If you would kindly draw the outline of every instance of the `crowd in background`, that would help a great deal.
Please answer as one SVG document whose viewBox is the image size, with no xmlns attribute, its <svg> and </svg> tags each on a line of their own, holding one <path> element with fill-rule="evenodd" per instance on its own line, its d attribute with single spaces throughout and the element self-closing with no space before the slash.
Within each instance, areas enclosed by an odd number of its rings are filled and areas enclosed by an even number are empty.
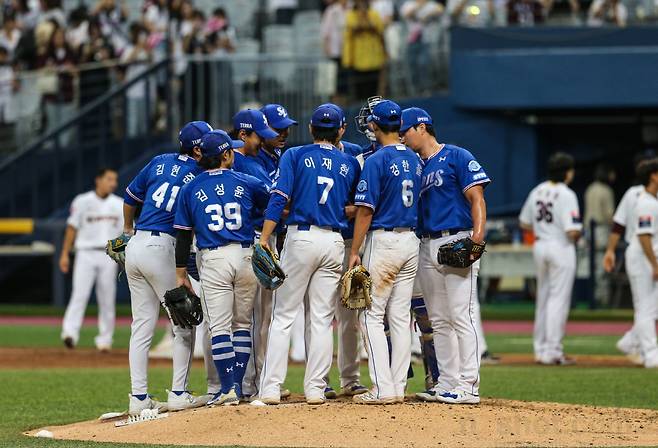
<svg viewBox="0 0 658 448">
<path fill-rule="evenodd" d="M 430 93 L 444 74 L 436 66 L 447 64 L 448 30 L 451 25 L 472 26 L 531 26 L 544 23 L 554 24 L 625 25 L 630 19 L 654 18 L 656 6 L 653 0 L 569 0 L 327 0 L 239 0 L 241 5 L 251 5 L 250 9 L 232 9 L 241 26 L 233 27 L 227 11 L 216 2 L 199 0 L 0 0 L 2 23 L 0 30 L 0 138 L 19 121 L 20 111 L 29 108 L 25 101 L 11 101 L 18 91 L 38 92 L 38 104 L 31 105 L 39 114 L 38 123 L 20 124 L 31 127 L 32 134 L 47 132 L 72 116 L 79 108 L 92 101 L 114 84 L 139 75 L 152 64 L 171 56 L 175 57 L 174 72 L 180 78 L 188 68 L 184 55 L 224 55 L 236 51 L 241 40 L 254 42 L 257 51 L 267 51 L 264 30 L 268 25 L 290 25 L 300 11 L 316 10 L 323 17 L 317 25 L 321 43 L 313 56 L 327 57 L 335 61 L 338 68 L 334 101 L 344 104 L 378 94 L 391 94 L 390 85 L 407 85 L 406 94 Z M 128 92 L 128 110 L 137 115 L 144 109 L 145 86 L 136 86 Z M 128 134 L 136 135 L 145 127 L 146 122 L 129 120 Z M 30 74 L 35 78 L 31 84 L 24 79 Z M 405 73 L 396 75 L 396 67 L 402 67 Z M 165 89 L 160 82 L 155 88 Z"/>
</svg>

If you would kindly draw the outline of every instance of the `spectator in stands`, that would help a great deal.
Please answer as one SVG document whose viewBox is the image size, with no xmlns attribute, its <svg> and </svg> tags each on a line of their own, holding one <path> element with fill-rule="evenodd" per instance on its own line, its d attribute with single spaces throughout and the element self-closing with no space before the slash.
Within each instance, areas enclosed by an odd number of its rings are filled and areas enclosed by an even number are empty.
<svg viewBox="0 0 658 448">
<path fill-rule="evenodd" d="M 37 66 L 54 75 L 54 90 L 43 94 L 47 123 L 46 134 L 75 115 L 74 90 L 74 80 L 78 73 L 75 66 L 77 62 L 76 54 L 66 41 L 64 28 L 57 26 L 53 20 L 55 28 L 51 36 L 47 51 L 39 57 Z M 59 142 L 62 147 L 68 146 L 73 137 L 73 128 L 61 134 Z"/>
<path fill-rule="evenodd" d="M 79 54 L 80 49 L 84 42 L 88 41 L 88 29 L 89 25 L 86 7 L 82 6 L 75 9 L 69 15 L 68 27 L 66 31 L 66 39 L 69 44 L 76 54 Z"/>
<path fill-rule="evenodd" d="M 371 5 L 372 9 L 376 11 L 379 15 L 382 22 L 385 28 L 391 23 L 394 17 L 394 6 L 392 0 L 373 0 Z"/>
<path fill-rule="evenodd" d="M 66 17 L 63 9 L 62 8 L 61 0 L 41 0 L 40 5 L 41 9 L 41 13 L 39 17 L 39 22 L 50 21 L 54 21 L 58 26 L 63 28 L 66 27 Z"/>
<path fill-rule="evenodd" d="M 456 25 L 470 27 L 484 27 L 493 24 L 494 16 L 494 0 L 447 0 L 445 19 L 446 25 Z"/>
<path fill-rule="evenodd" d="M 296 12 L 299 6 L 298 0 L 268 0 L 268 10 L 274 15 L 274 19 L 275 23 L 280 24 L 288 25 L 292 24 L 293 19 Z"/>
<path fill-rule="evenodd" d="M 130 42 L 126 47 L 123 52 L 120 59 L 125 66 L 125 81 L 129 81 L 137 77 L 146 71 L 150 62 L 152 61 L 152 54 L 148 42 L 148 30 L 142 25 L 138 23 L 133 23 L 130 27 Z M 147 116 L 146 103 L 147 87 L 146 82 L 142 80 L 128 89 L 126 96 L 127 102 L 127 136 L 134 137 L 144 134 L 147 130 L 149 119 Z M 155 98 L 154 92 L 148 92 L 151 99 Z"/>
<path fill-rule="evenodd" d="M 208 48 L 207 53 L 215 55 L 223 55 L 229 53 L 233 53 L 235 50 L 236 34 L 235 29 L 231 26 L 224 8 L 216 8 L 213 12 L 213 14 L 206 24 L 205 33 L 207 40 Z"/>
<path fill-rule="evenodd" d="M 11 151 L 15 149 L 15 145 L 13 127 L 13 122 L 16 114 L 11 110 L 13 93 L 18 89 L 18 83 L 15 76 L 14 70 L 10 62 L 10 54 L 7 48 L 0 46 L 0 138 L 3 143 L 0 151 L 5 152 Z"/>
<path fill-rule="evenodd" d="M 545 12 L 543 3 L 539 0 L 508 0 L 507 7 L 507 22 L 509 25 L 530 26 L 543 23 L 545 19 Z"/>
<path fill-rule="evenodd" d="M 350 87 L 352 99 L 363 100 L 378 93 L 381 73 L 386 61 L 383 34 L 383 24 L 377 12 L 371 8 L 369 0 L 355 0 L 353 9 L 347 12 L 345 22 L 345 29 L 342 59 L 343 67 L 350 70 Z"/>
<path fill-rule="evenodd" d="M 408 33 L 407 38 L 407 52 L 411 73 L 412 83 L 421 93 L 427 93 L 429 77 L 428 72 L 428 67 L 430 67 L 430 53 L 432 37 L 432 27 L 437 28 L 439 18 L 443 12 L 443 6 L 433 0 L 409 0 L 401 5 L 400 13 L 407 24 Z"/>
<path fill-rule="evenodd" d="M 589 9 L 587 22 L 588 26 L 616 25 L 622 27 L 626 26 L 628 18 L 628 9 L 620 0 L 594 0 L 591 4 Z"/>
<path fill-rule="evenodd" d="M 338 69 L 336 87 L 336 94 L 332 101 L 342 103 L 344 97 L 348 91 L 348 77 L 347 72 L 343 67 L 341 62 L 343 47 L 343 42 L 345 27 L 345 19 L 348 8 L 348 0 L 333 0 L 331 4 L 326 8 L 322 16 L 321 23 L 321 33 L 325 55 L 336 63 Z"/>
<path fill-rule="evenodd" d="M 110 39 L 116 52 L 120 52 L 127 43 L 128 40 L 125 35 L 123 27 L 126 22 L 128 15 L 124 2 L 118 3 L 117 0 L 100 0 L 92 11 L 91 15 L 97 19 L 100 25 L 101 31 L 104 36 Z"/>
<path fill-rule="evenodd" d="M 12 13 L 4 17 L 4 21 L 2 27 L 0 31 L 0 46 L 5 48 L 8 52 L 10 60 L 12 58 L 21 36 L 21 31 L 18 29 L 16 21 Z"/>
<path fill-rule="evenodd" d="M 596 253 L 595 259 L 595 283 L 594 294 L 599 304 L 607 305 L 609 297 L 608 285 L 602 263 L 602 256 L 606 248 L 615 207 L 615 201 L 614 192 L 611 185 L 616 179 L 615 171 L 602 163 L 595 168 L 594 181 L 586 188 L 584 199 L 585 210 L 583 223 L 588 234 L 594 236 Z"/>
<path fill-rule="evenodd" d="M 5 17 L 8 15 L 13 15 L 16 19 L 18 28 L 24 31 L 34 29 L 38 23 L 40 12 L 38 6 L 33 9 L 30 5 L 30 0 L 12 0 L 10 8 L 5 9 L 4 13 Z"/>
</svg>

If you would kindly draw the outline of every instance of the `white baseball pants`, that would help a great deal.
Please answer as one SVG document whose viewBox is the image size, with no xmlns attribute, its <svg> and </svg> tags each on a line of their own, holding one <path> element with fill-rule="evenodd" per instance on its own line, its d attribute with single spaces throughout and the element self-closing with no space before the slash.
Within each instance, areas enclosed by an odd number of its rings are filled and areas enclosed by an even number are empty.
<svg viewBox="0 0 658 448">
<path fill-rule="evenodd" d="M 133 395 L 147 394 L 147 378 L 148 356 L 159 315 L 160 305 L 166 291 L 176 287 L 175 265 L 175 237 L 164 233 L 156 236 L 149 231 L 138 231 L 130 240 L 126 249 L 126 273 L 131 295 L 132 322 L 129 349 L 129 359 L 132 391 Z M 194 341 L 194 330 L 189 330 L 173 325 L 174 338 L 173 353 L 173 370 L 172 391 L 187 391 L 190 366 Z"/>
<path fill-rule="evenodd" d="M 297 225 L 290 225 L 281 258 L 281 266 L 288 278 L 273 294 L 272 320 L 268 337 L 265 360 L 261 376 L 260 398 L 280 398 L 280 390 L 286 376 L 292 325 L 308 292 L 307 312 L 310 316 L 309 340 L 304 381 L 304 391 L 307 399 L 324 398 L 325 378 L 331 366 L 333 351 L 332 324 L 344 256 L 344 242 L 340 233 L 327 229 L 311 226 L 309 230 L 298 230 Z"/>
<path fill-rule="evenodd" d="M 633 293 L 634 317 L 633 333 L 637 341 L 645 366 L 658 367 L 658 351 L 656 331 L 656 318 L 658 314 L 658 283 L 653 278 L 651 266 L 639 247 L 637 251 L 631 250 L 627 262 L 627 270 Z"/>
<path fill-rule="evenodd" d="M 204 316 L 204 320 L 201 325 L 197 326 L 195 330 L 195 347 L 201 345 L 204 361 L 204 366 L 206 370 L 207 386 L 207 393 L 213 395 L 219 391 L 221 386 L 218 374 L 212 358 L 212 353 L 211 338 L 208 319 Z M 203 304 L 204 299 L 204 293 L 202 288 L 200 282 L 190 277 L 190 281 L 194 291 L 201 299 Z M 200 257 L 197 253 L 197 270 L 199 269 L 200 263 Z"/>
<path fill-rule="evenodd" d="M 371 274 L 372 282 L 371 294 L 372 304 L 370 310 L 361 311 L 359 318 L 368 354 L 368 363 L 371 380 L 378 398 L 404 397 L 411 354 L 410 311 L 414 280 L 418 266 L 418 254 L 419 240 L 411 230 L 393 231 L 376 230 L 368 233 L 363 260 L 363 264 Z M 384 316 L 388 319 L 391 343 L 391 353 L 389 350 L 384 330 Z"/>
<path fill-rule="evenodd" d="M 99 310 L 98 317 L 98 324 L 99 334 L 95 338 L 95 344 L 97 348 L 108 348 L 112 346 L 115 323 L 115 306 L 118 265 L 107 256 L 103 250 L 78 250 L 76 254 L 73 268 L 72 293 L 63 319 L 61 339 L 69 337 L 77 344 L 87 305 L 95 283 L 96 298 Z"/>
<path fill-rule="evenodd" d="M 574 245 L 557 242 L 539 240 L 535 242 L 533 251 L 537 272 L 537 288 L 533 342 L 535 359 L 541 362 L 548 363 L 555 361 L 563 357 L 563 350 L 562 341 L 570 308 L 572 291 L 576 269 L 576 254 Z"/>
<path fill-rule="evenodd" d="M 419 275 L 426 306 L 433 329 L 433 335 L 438 366 L 440 374 L 438 379 L 437 388 L 450 391 L 456 390 L 475 395 L 479 394 L 480 343 L 476 326 L 475 307 L 477 300 L 477 278 L 479 267 L 479 261 L 467 268 L 457 268 L 438 264 L 437 255 L 440 246 L 449 242 L 470 236 L 470 232 L 464 231 L 452 236 L 433 239 L 423 237 L 420 249 Z"/>
</svg>

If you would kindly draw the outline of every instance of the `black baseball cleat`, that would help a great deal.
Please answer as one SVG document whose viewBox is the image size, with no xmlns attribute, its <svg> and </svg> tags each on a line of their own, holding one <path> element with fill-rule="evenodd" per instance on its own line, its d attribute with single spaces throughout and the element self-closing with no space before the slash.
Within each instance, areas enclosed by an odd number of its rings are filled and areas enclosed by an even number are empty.
<svg viewBox="0 0 658 448">
<path fill-rule="evenodd" d="M 69 349 L 74 349 L 75 347 L 75 345 L 73 340 L 71 337 L 67 337 L 63 339 L 63 341 L 64 345 Z"/>
<path fill-rule="evenodd" d="M 500 357 L 496 356 L 492 354 L 487 350 L 482 354 L 481 359 L 481 364 L 487 365 L 498 364 L 500 363 Z"/>
</svg>

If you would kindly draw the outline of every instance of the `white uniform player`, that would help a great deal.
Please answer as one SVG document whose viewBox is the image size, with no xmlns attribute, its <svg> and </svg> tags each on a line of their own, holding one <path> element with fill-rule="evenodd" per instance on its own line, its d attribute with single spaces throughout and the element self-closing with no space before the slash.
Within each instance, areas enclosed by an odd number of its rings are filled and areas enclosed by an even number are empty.
<svg viewBox="0 0 658 448">
<path fill-rule="evenodd" d="M 266 245 L 286 205 L 290 200 L 290 211 L 287 222 L 289 227 L 281 258 L 281 267 L 287 275 L 285 283 L 273 293 L 272 319 L 269 332 L 259 391 L 259 399 L 266 404 L 280 403 L 281 388 L 286 376 L 291 327 L 301 304 L 307 296 L 306 313 L 310 313 L 308 333 L 310 345 L 307 354 L 304 390 L 307 404 L 322 404 L 325 400 L 326 377 L 331 366 L 333 350 L 332 324 L 344 253 L 344 242 L 340 232 L 347 227 L 346 211 L 358 172 L 358 164 L 355 159 L 347 156 L 335 147 L 343 132 L 340 114 L 334 108 L 321 106 L 314 111 L 311 120 L 311 130 L 315 143 L 287 150 L 280 159 L 279 172 L 266 213 L 260 244 Z"/>
<path fill-rule="evenodd" d="M 658 252 L 658 200 L 655 196 L 658 192 L 658 158 L 640 163 L 638 171 L 645 188 L 638 198 L 631 220 L 634 224 L 635 237 L 631 240 L 628 250 L 627 270 L 629 278 L 634 289 L 634 334 L 638 341 L 640 354 L 645 368 L 658 368 L 658 348 L 656 340 L 656 317 L 658 313 L 658 262 L 655 257 Z"/>
<path fill-rule="evenodd" d="M 98 325 L 100 333 L 95 338 L 96 349 L 107 352 L 112 346 L 115 321 L 115 303 L 117 276 L 117 265 L 105 255 L 105 246 L 108 240 L 120 233 L 123 227 L 123 203 L 120 197 L 113 194 L 117 186 L 117 173 L 109 169 L 102 169 L 95 178 L 96 190 L 77 195 L 71 204 L 70 215 L 67 221 L 67 229 L 59 264 L 62 272 L 67 273 L 70 268 L 69 253 L 74 243 L 76 255 L 73 270 L 73 280 L 71 297 L 64 316 L 61 337 L 67 348 L 73 348 L 78 342 L 85 311 L 94 283 L 96 287 L 96 297 L 99 309 Z"/>
<path fill-rule="evenodd" d="M 202 171 L 195 161 L 201 157 L 199 145 L 202 137 L 212 129 L 206 122 L 198 121 L 185 124 L 179 135 L 181 154 L 170 153 L 156 156 L 140 172 L 126 189 L 124 197 L 124 232 L 129 233 L 135 229 L 135 234 L 130 240 L 126 248 L 126 272 L 131 294 L 132 323 L 129 351 L 129 358 L 132 390 L 129 403 L 129 414 L 139 414 L 143 409 L 178 410 L 199 406 L 206 403 L 188 393 L 189 368 L 194 342 L 194 331 L 174 325 L 173 370 L 172 388 L 168 395 L 167 405 L 148 397 L 148 354 L 165 292 L 176 287 L 175 262 L 175 231 L 173 227 L 176 202 L 180 189 Z M 135 210 L 140 203 L 142 209 L 139 217 L 134 225 Z"/>
<path fill-rule="evenodd" d="M 624 194 L 615 211 L 613 218 L 613 227 L 609 236 L 607 249 L 603 261 L 604 268 L 608 273 L 613 271 L 615 264 L 615 251 L 622 232 L 627 245 L 625 253 L 626 268 L 635 261 L 630 259 L 635 255 L 628 250 L 628 246 L 635 237 L 635 231 L 636 223 L 632 222 L 632 219 L 638 198 L 644 190 L 643 185 L 633 185 Z M 642 364 L 642 360 L 640 354 L 639 342 L 635 334 L 635 327 L 633 326 L 616 344 L 617 348 L 622 352 L 627 355 L 632 362 Z M 637 298 L 637 288 L 633 281 L 634 277 L 630 276 L 627 271 L 634 308 Z"/>
<path fill-rule="evenodd" d="M 522 227 L 534 231 L 536 239 L 533 252 L 537 270 L 537 290 L 534 333 L 534 352 L 536 361 L 542 364 L 553 364 L 562 365 L 572 363 L 563 353 L 562 341 L 569 312 L 576 269 L 576 255 L 575 242 L 579 238 L 582 227 L 576 194 L 567 186 L 574 177 L 573 157 L 563 153 L 556 153 L 549 160 L 548 167 L 550 180 L 543 182 L 532 190 L 523 207 L 519 218 Z"/>
</svg>

